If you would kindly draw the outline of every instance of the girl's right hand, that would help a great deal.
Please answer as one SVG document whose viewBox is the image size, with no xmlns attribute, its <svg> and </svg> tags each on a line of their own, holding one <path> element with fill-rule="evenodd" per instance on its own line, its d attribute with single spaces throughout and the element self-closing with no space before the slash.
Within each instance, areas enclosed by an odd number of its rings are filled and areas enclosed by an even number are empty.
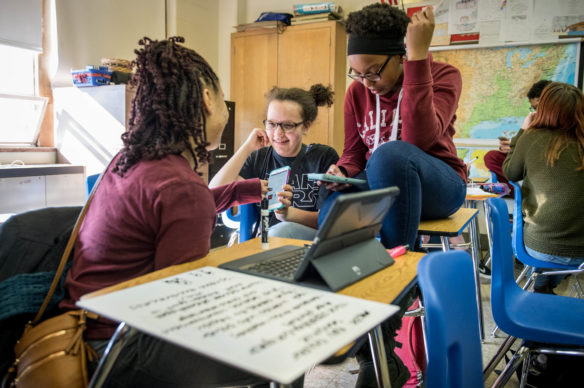
<svg viewBox="0 0 584 388">
<path fill-rule="evenodd" d="M 341 191 L 349 187 L 351 185 L 343 183 L 338 183 L 326 182 L 318 181 L 319 185 L 323 183 L 324 183 L 326 188 L 330 190 L 337 191 Z M 332 164 L 329 168 L 326 173 L 327 174 L 334 175 L 342 177 L 346 177 L 345 175 L 339 168 L 336 164 Z"/>
<path fill-rule="evenodd" d="M 270 145 L 269 139 L 265 129 L 258 128 L 254 128 L 251 132 L 246 140 L 243 145 L 250 153 Z"/>
</svg>

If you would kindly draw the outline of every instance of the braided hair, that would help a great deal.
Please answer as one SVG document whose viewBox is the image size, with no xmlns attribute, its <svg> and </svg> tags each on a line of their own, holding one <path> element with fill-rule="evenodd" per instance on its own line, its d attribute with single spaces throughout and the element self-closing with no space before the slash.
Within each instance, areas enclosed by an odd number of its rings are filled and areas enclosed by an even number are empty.
<svg viewBox="0 0 584 388">
<path fill-rule="evenodd" d="M 274 87 L 265 95 L 267 107 L 273 100 L 284 101 L 292 101 L 298 103 L 301 107 L 301 114 L 303 122 L 310 123 L 316 119 L 318 112 L 318 106 L 326 106 L 330 107 L 334 102 L 333 97 L 334 93 L 330 85 L 326 87 L 321 84 L 316 84 L 311 86 L 308 91 L 300 88 L 284 88 Z"/>
<path fill-rule="evenodd" d="M 145 37 L 138 42 L 143 47 L 135 50 L 137 57 L 133 64 L 136 70 L 129 85 L 136 87 L 136 94 L 132 101 L 128 129 L 122 136 L 123 147 L 112 172 L 122 176 L 134 165 L 143 159 L 151 160 L 160 159 L 170 154 L 180 154 L 186 150 L 190 152 L 195 162 L 195 171 L 198 166 L 198 161 L 210 161 L 210 153 L 205 149 L 208 144 L 205 130 L 206 122 L 203 101 L 203 89 L 211 86 L 216 93 L 219 89 L 219 82 L 215 73 L 206 61 L 195 51 L 178 44 L 185 42 L 183 37 L 174 37 L 159 41 Z"/>
</svg>

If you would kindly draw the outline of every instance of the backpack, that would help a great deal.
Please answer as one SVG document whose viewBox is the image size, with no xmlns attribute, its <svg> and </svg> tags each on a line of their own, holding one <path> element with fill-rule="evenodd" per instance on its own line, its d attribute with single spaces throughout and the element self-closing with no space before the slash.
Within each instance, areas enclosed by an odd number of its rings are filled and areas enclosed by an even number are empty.
<svg viewBox="0 0 584 388">
<path fill-rule="evenodd" d="M 407 381 L 404 387 L 418 387 L 422 386 L 423 380 L 423 375 L 425 374 L 426 358 L 422 326 L 422 317 L 418 316 L 404 316 L 402 319 L 402 327 L 397 331 L 396 342 L 401 343 L 401 347 L 396 346 L 395 351 L 410 372 L 410 377 Z M 420 306 L 419 301 L 418 297 L 407 311 L 415 310 Z"/>
</svg>

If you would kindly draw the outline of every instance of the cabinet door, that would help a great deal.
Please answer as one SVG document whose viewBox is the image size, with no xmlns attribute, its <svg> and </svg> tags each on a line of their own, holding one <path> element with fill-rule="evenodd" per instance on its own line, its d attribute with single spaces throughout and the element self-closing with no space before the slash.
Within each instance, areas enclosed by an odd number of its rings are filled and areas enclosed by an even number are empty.
<svg viewBox="0 0 584 388">
<path fill-rule="evenodd" d="M 265 117 L 266 111 L 264 95 L 267 91 L 277 84 L 277 56 L 278 34 L 274 31 L 249 31 L 251 32 L 235 33 L 231 35 L 231 85 L 230 94 L 231 100 L 235 102 L 235 149 L 239 148 L 253 128 L 262 126 L 262 121 Z"/>
<path fill-rule="evenodd" d="M 313 25 L 301 25 L 288 28 L 283 34 L 279 35 L 278 54 L 278 87 L 298 87 L 306 89 L 315 84 L 332 85 L 331 66 L 334 60 L 331 56 L 331 26 L 319 24 L 319 26 Z M 316 143 L 332 145 L 329 138 L 329 131 L 333 126 L 329 117 L 330 107 L 319 107 L 317 119 L 309 129 L 303 140 L 304 144 Z M 342 110 L 342 98 L 340 106 Z"/>
</svg>

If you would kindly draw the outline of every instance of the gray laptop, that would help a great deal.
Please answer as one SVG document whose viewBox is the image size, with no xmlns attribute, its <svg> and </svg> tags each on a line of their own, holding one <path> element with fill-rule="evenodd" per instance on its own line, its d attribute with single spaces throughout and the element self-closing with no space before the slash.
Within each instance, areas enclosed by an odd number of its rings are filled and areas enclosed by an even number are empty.
<svg viewBox="0 0 584 388">
<path fill-rule="evenodd" d="M 304 247 L 288 245 L 248 256 L 220 265 L 219 267 L 282 281 L 336 291 L 391 265 L 394 261 L 385 248 L 377 239 L 382 222 L 400 191 L 396 186 L 382 189 L 341 195 L 337 197 L 312 243 Z"/>
</svg>

